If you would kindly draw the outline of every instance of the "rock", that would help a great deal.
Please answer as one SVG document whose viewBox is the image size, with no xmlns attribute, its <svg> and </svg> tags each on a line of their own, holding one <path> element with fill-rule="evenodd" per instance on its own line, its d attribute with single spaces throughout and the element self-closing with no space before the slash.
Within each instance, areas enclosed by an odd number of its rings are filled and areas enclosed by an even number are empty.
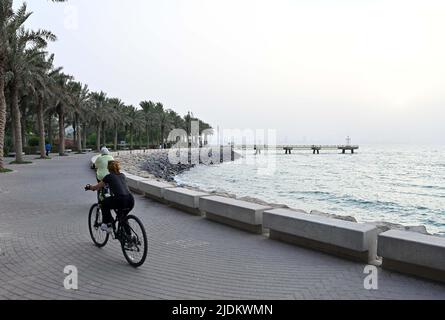
<svg viewBox="0 0 445 320">
<path fill-rule="evenodd" d="M 425 226 L 406 226 L 399 224 L 382 221 L 378 221 L 374 222 L 367 222 L 370 224 L 374 225 L 378 228 L 379 232 L 380 233 L 385 232 L 391 230 L 399 230 L 415 232 L 427 235 L 431 235 L 431 234 L 427 232 L 427 230 Z"/>
<path fill-rule="evenodd" d="M 341 220 L 353 222 L 357 223 L 357 221 L 354 217 L 350 216 L 345 216 L 332 214 L 326 213 L 320 211 L 314 210 L 313 210 L 309 213 L 312 214 L 327 217 L 333 218 Z"/>
<path fill-rule="evenodd" d="M 267 206 L 275 208 L 288 208 L 286 205 L 280 204 L 269 203 L 260 199 L 255 198 L 245 196 L 247 197 L 236 198 L 239 200 L 240 200 L 248 202 L 255 203 L 260 205 Z"/>
</svg>

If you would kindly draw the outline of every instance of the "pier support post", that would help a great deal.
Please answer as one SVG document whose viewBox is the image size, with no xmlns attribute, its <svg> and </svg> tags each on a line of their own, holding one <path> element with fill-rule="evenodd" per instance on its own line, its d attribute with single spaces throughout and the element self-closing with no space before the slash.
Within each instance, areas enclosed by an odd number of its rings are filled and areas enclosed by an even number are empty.
<svg viewBox="0 0 445 320">
<path fill-rule="evenodd" d="M 220 163 L 223 163 L 224 161 L 224 148 L 221 144 L 220 149 Z"/>
</svg>

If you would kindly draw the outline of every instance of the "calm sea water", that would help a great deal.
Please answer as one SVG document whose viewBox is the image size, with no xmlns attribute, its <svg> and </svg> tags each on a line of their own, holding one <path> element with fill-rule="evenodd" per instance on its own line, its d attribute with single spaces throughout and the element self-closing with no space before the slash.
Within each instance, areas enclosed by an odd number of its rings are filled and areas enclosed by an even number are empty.
<svg viewBox="0 0 445 320">
<path fill-rule="evenodd" d="M 269 202 L 286 204 L 291 207 L 308 211 L 317 210 L 335 214 L 354 216 L 359 222 L 384 221 L 408 225 L 425 225 L 430 233 L 445 234 L 445 146 L 362 146 L 357 154 L 339 154 L 335 151 L 324 151 L 319 155 L 314 155 L 309 151 L 297 151 L 290 155 L 285 155 L 283 150 L 269 154 L 254 155 L 252 150 L 243 153 L 243 158 L 233 163 L 211 166 L 200 165 L 176 177 L 179 184 L 197 187 L 207 191 L 229 192 L 240 197 L 247 196 L 253 197 Z"/>
</svg>

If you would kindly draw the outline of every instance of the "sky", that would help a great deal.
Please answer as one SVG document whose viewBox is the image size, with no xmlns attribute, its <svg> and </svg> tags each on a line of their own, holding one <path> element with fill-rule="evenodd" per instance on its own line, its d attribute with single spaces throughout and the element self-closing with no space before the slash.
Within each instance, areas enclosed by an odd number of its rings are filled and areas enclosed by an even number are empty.
<svg viewBox="0 0 445 320">
<path fill-rule="evenodd" d="M 138 105 L 141 100 L 159 101 L 181 114 L 190 111 L 215 127 L 231 129 L 277 129 L 278 143 L 344 143 L 347 135 L 357 144 L 445 144 L 445 42 L 443 38 L 445 27 L 445 1 L 427 0 L 418 1 L 404 0 L 268 0 L 162 0 L 72 0 L 65 4 L 55 4 L 45 0 L 28 1 L 28 8 L 34 12 L 27 27 L 49 29 L 59 37 L 48 49 L 56 55 L 56 63 L 94 90 L 103 90 L 111 97 L 118 97 L 128 104 Z M 16 7 L 22 1 L 15 0 Z"/>
</svg>

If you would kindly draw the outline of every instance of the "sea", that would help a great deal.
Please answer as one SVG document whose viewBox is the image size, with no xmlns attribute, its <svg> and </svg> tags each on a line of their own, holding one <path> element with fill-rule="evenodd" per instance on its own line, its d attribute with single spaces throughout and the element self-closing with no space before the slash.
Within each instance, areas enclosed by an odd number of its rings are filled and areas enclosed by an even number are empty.
<svg viewBox="0 0 445 320">
<path fill-rule="evenodd" d="M 425 225 L 429 233 L 445 236 L 445 146 L 383 145 L 364 145 L 354 154 L 342 154 L 338 151 L 322 150 L 320 154 L 313 155 L 311 150 L 293 151 L 292 155 L 286 155 L 284 150 L 269 151 L 256 154 L 254 150 L 236 150 L 242 157 L 236 161 L 215 165 L 199 165 L 175 177 L 175 181 L 180 185 L 195 187 L 210 192 L 230 193 L 240 197 L 253 197 L 270 203 L 283 204 L 296 209 L 302 209 L 308 212 L 315 210 L 333 214 L 355 217 L 358 222 L 372 222 L 381 221 L 411 226 Z"/>
</svg>

